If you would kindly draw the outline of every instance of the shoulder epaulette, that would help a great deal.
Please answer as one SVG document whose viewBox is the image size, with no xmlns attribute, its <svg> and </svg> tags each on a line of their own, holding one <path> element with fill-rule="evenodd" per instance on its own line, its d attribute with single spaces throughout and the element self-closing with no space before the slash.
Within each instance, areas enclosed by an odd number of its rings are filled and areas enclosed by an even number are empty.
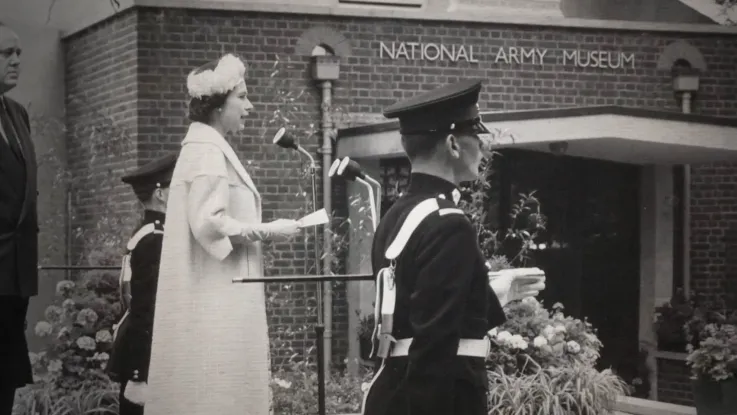
<svg viewBox="0 0 737 415">
<path fill-rule="evenodd" d="M 163 228 L 159 229 L 154 223 L 148 223 L 140 228 L 133 236 L 129 241 L 126 248 L 129 252 L 130 251 L 134 250 L 138 243 L 146 236 L 150 234 L 164 234 Z"/>
<path fill-rule="evenodd" d="M 453 214 L 464 214 L 463 210 L 453 207 L 449 207 L 441 208 L 439 203 L 438 198 L 429 198 L 416 205 L 405 219 L 398 233 L 388 248 L 385 253 L 385 258 L 391 260 L 396 259 L 401 253 L 414 232 L 427 217 L 436 212 L 441 216 Z"/>
</svg>

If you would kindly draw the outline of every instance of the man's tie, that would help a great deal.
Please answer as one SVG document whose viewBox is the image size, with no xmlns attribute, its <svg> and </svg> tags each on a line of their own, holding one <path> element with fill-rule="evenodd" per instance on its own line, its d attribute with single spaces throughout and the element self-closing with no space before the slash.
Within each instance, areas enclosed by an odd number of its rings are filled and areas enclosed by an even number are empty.
<svg viewBox="0 0 737 415">
<path fill-rule="evenodd" d="M 19 159 L 23 159 L 22 150 L 19 144 L 16 130 L 9 113 L 4 98 L 0 97 L 0 122 L 2 125 L 2 129 L 5 134 L 5 138 L 13 152 Z"/>
</svg>

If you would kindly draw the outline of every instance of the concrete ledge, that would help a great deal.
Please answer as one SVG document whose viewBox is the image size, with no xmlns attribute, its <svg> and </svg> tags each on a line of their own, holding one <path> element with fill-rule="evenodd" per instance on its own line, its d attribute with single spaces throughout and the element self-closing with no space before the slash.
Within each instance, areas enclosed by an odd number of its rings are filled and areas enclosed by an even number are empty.
<svg viewBox="0 0 737 415">
<path fill-rule="evenodd" d="M 623 415 L 697 415 L 696 408 L 686 406 L 667 403 L 631 397 L 622 397 L 617 403 L 615 408 L 616 414 Z"/>
<path fill-rule="evenodd" d="M 630 397 L 623 397 L 618 402 L 615 408 L 614 415 L 696 415 L 696 408 L 660 402 Z M 361 415 L 359 414 L 340 414 L 343 415 Z"/>
</svg>

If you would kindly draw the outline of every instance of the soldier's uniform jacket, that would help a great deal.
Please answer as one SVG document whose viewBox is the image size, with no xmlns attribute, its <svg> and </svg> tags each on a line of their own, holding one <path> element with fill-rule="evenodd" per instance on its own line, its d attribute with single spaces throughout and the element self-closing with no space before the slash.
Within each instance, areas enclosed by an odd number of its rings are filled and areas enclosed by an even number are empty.
<svg viewBox="0 0 737 415">
<path fill-rule="evenodd" d="M 396 339 L 413 338 L 407 357 L 387 359 L 387 366 L 404 373 L 404 378 L 409 380 L 420 377 L 448 377 L 465 380 L 486 388 L 487 380 L 483 359 L 458 356 L 457 352 L 460 339 L 483 339 L 489 330 L 503 323 L 505 315 L 497 297 L 490 287 L 486 261 L 478 245 L 476 232 L 468 217 L 460 214 L 445 215 L 435 212 L 422 221 L 408 241 L 402 253 L 396 261 L 396 300 L 393 335 Z M 399 198 L 382 219 L 375 233 L 372 250 L 372 264 L 374 272 L 390 265 L 384 254 L 412 209 L 427 198 L 437 198 L 440 209 L 457 208 L 455 200 L 460 194 L 455 185 L 437 177 L 416 173 L 411 175 L 411 181 L 406 194 Z"/>
<path fill-rule="evenodd" d="M 153 229 L 138 241 L 135 247 L 130 253 L 130 265 L 131 273 L 130 288 L 131 296 L 129 314 L 120 324 L 118 328 L 111 355 L 107 368 L 112 378 L 119 382 L 132 381 L 147 381 L 151 350 L 155 303 L 157 287 L 165 217 L 165 213 L 145 210 L 142 228 Z"/>
</svg>

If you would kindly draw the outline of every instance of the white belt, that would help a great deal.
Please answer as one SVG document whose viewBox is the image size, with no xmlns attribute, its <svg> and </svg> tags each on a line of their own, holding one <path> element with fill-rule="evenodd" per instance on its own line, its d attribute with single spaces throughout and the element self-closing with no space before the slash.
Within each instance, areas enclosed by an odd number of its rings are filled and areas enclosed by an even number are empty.
<svg viewBox="0 0 737 415">
<path fill-rule="evenodd" d="M 459 356 L 486 358 L 490 351 L 490 343 L 488 338 L 482 339 L 460 339 L 457 354 Z M 407 356 L 413 340 L 412 338 L 398 339 L 393 345 L 391 352 L 391 357 L 400 357 Z"/>
</svg>

